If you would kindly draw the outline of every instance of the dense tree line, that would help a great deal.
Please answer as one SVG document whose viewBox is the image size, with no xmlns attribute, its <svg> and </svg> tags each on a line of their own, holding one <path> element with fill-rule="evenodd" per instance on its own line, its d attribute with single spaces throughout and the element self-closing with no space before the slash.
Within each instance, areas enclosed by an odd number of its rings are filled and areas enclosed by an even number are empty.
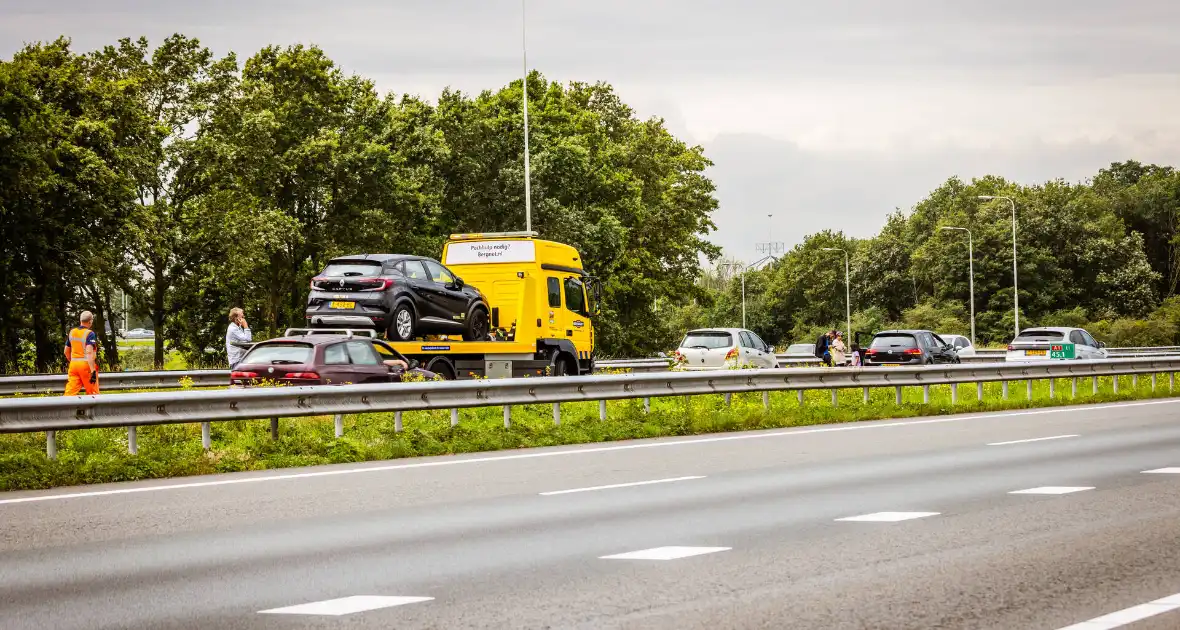
<svg viewBox="0 0 1180 630">
<path fill-rule="evenodd" d="M 448 233 L 524 229 L 522 81 L 473 96 L 447 89 L 432 103 L 413 96 L 379 95 L 368 80 L 344 72 L 316 47 L 267 47 L 240 64 L 234 54 L 219 58 L 194 40 L 177 34 L 154 48 L 145 40 L 126 39 L 96 52 L 76 53 L 67 40 L 29 45 L 0 68 L 0 371 L 56 368 L 65 332 L 80 309 L 96 311 L 105 364 L 118 365 L 117 344 L 103 328 L 117 313 L 116 296 L 126 294 L 156 330 L 155 363 L 162 365 L 166 341 L 196 363 L 219 363 L 228 307 L 242 306 L 259 337 L 302 323 L 308 281 L 331 256 L 366 251 L 438 255 Z M 703 262 L 720 253 L 707 239 L 716 203 L 703 152 L 672 137 L 659 119 L 639 120 L 606 83 L 554 83 L 534 72 L 528 77 L 534 230 L 580 249 L 588 269 L 604 283 L 603 317 L 598 321 L 599 347 L 607 355 L 641 355 L 660 348 L 678 333 L 654 314 L 658 300 L 708 299 L 696 283 Z"/>
<path fill-rule="evenodd" d="M 1036 325 L 1081 325 L 1111 344 L 1170 345 L 1180 343 L 1180 298 L 1175 297 L 1180 278 L 1180 172 L 1168 167 L 1128 162 L 1112 164 L 1085 183 L 1050 182 L 1025 187 L 993 176 L 966 182 L 952 177 L 908 212 L 894 212 L 877 235 L 863 240 L 828 231 L 812 235 L 767 267 L 746 272 L 747 323 L 767 339 L 782 344 L 813 341 L 821 330 L 845 327 L 845 282 L 842 254 L 823 250 L 836 247 L 850 252 L 852 330 L 870 332 L 888 327 L 928 328 L 956 334 L 969 334 L 968 240 L 964 232 L 943 230 L 945 226 L 971 229 L 974 245 L 976 326 L 979 343 L 1004 343 L 1014 335 L 1011 208 L 1006 200 L 984 200 L 979 196 L 1006 196 L 1015 200 L 1017 217 L 1017 264 L 1021 328 Z M 709 271 L 700 284 L 709 296 L 683 305 L 667 304 L 662 315 L 682 329 L 700 325 L 738 325 L 741 320 L 740 284 L 727 266 Z"/>
</svg>

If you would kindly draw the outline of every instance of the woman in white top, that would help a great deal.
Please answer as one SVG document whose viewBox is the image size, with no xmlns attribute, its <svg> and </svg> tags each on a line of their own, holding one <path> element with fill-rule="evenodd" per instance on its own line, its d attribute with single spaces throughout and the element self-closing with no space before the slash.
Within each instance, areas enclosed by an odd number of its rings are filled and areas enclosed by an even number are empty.
<svg viewBox="0 0 1180 630">
<path fill-rule="evenodd" d="M 846 346 L 842 340 L 842 333 L 838 330 L 829 348 L 833 365 L 838 367 L 844 365 L 845 359 Z"/>
</svg>

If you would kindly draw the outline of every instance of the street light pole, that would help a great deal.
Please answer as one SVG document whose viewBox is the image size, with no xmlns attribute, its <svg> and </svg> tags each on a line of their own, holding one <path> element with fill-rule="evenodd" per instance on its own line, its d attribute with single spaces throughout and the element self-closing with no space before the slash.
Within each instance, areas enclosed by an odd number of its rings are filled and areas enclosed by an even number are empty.
<svg viewBox="0 0 1180 630">
<path fill-rule="evenodd" d="M 531 232 L 531 187 L 529 137 L 528 108 L 527 82 L 528 78 L 527 57 L 527 49 L 526 10 L 527 0 L 522 0 L 522 91 L 524 134 L 524 180 L 526 223 L 526 232 Z"/>
<path fill-rule="evenodd" d="M 824 251 L 837 251 L 843 253 L 845 265 L 846 293 L 846 319 L 848 340 L 847 342 L 850 348 L 852 341 L 850 317 L 850 285 L 849 262 L 849 258 L 847 250 L 839 248 L 823 248 Z"/>
<path fill-rule="evenodd" d="M 767 256 L 749 265 L 739 262 L 724 263 L 724 265 L 732 269 L 737 269 L 740 275 L 741 293 L 742 326 L 743 330 L 747 328 L 746 301 L 746 292 L 745 287 L 746 271 L 753 268 L 757 268 L 760 265 L 774 258 L 773 256 Z"/>
<path fill-rule="evenodd" d="M 1004 199 L 1008 201 L 1011 207 L 1012 237 L 1013 259 L 1014 306 L 1014 327 L 1016 336 L 1020 334 L 1017 276 L 1017 259 L 1016 236 L 1017 231 L 1016 210 L 1014 201 L 1011 197 L 1003 196 L 980 195 L 977 199 L 986 200 Z"/>
<path fill-rule="evenodd" d="M 961 227 L 944 226 L 940 229 L 951 231 L 963 231 L 967 233 L 969 241 L 969 281 L 970 303 L 970 329 L 972 347 L 976 343 L 975 338 L 976 334 L 975 321 L 974 299 L 973 276 L 973 238 L 970 229 Z"/>
</svg>

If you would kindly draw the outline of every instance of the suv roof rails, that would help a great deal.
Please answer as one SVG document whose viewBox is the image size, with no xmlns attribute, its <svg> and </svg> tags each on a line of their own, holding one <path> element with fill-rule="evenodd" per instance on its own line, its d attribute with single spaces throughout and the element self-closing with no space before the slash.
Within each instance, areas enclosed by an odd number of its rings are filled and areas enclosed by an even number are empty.
<svg viewBox="0 0 1180 630">
<path fill-rule="evenodd" d="M 371 329 L 326 328 L 287 328 L 283 336 L 305 336 L 319 334 L 342 334 L 348 337 L 361 336 L 372 338 L 377 338 L 376 331 Z"/>
</svg>

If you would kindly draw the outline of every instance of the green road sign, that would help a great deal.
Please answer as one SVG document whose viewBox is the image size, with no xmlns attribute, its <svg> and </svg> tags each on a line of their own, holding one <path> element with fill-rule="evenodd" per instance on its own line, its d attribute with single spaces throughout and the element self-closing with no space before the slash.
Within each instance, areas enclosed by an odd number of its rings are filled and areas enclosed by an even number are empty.
<svg viewBox="0 0 1180 630">
<path fill-rule="evenodd" d="M 1050 351 L 1050 359 L 1072 359 L 1076 358 L 1076 348 L 1074 343 L 1063 343 L 1061 344 L 1052 344 Z"/>
</svg>

